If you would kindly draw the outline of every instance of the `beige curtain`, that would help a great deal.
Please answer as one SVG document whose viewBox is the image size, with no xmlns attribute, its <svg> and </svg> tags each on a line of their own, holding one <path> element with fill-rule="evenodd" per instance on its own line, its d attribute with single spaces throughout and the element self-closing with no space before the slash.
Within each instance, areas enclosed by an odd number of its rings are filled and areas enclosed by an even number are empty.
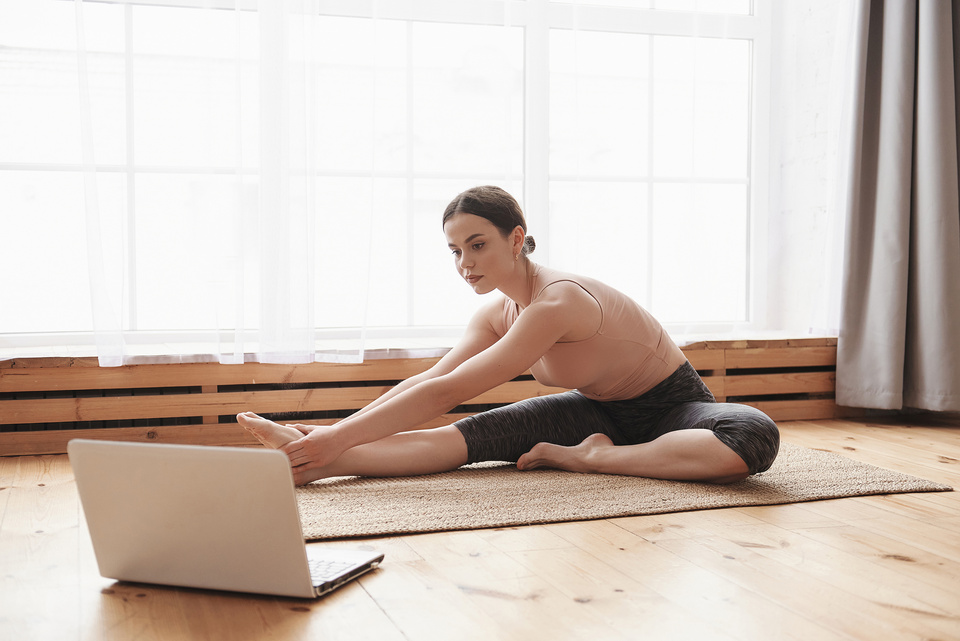
<svg viewBox="0 0 960 641">
<path fill-rule="evenodd" d="M 960 411 L 960 196 L 958 192 L 958 132 L 960 125 L 960 6 L 944 0 L 860 0 L 855 63 L 859 71 L 853 104 L 844 285 L 837 367 L 837 402 L 842 405 L 883 409 L 917 408 L 940 411 Z"/>
</svg>

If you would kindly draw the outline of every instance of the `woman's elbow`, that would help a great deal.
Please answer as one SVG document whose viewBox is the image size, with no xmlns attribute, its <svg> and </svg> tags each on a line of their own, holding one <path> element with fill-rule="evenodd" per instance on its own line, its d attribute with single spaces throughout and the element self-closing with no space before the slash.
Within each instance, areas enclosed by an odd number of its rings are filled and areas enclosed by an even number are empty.
<svg viewBox="0 0 960 641">
<path fill-rule="evenodd" d="M 447 412 L 471 399 L 478 394 L 469 389 L 451 373 L 424 382 L 425 391 L 431 402 L 436 404 L 441 413 Z"/>
</svg>

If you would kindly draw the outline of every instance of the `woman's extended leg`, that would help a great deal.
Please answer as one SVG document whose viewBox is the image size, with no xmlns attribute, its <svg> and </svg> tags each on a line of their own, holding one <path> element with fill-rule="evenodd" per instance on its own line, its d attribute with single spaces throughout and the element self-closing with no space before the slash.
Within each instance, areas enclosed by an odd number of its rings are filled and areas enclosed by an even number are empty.
<svg viewBox="0 0 960 641">
<path fill-rule="evenodd" d="M 467 451 L 466 444 L 459 430 L 454 425 L 437 428 L 400 433 L 386 438 L 349 449 L 332 463 L 322 467 L 301 466 L 293 468 L 294 481 L 298 486 L 323 478 L 338 476 L 413 476 L 453 470 L 467 462 Z M 303 435 L 297 428 L 278 424 L 251 413 L 238 415 L 238 421 L 266 445 L 279 449 L 286 443 L 299 438 Z"/>
<path fill-rule="evenodd" d="M 578 472 L 617 474 L 672 480 L 706 481 L 716 483 L 728 483 L 744 479 L 749 475 L 748 467 L 741 457 L 719 440 L 710 429 L 689 429 L 665 434 L 648 443 L 616 446 L 608 437 L 600 434 L 591 435 L 578 445 L 566 447 L 540 442 L 518 460 L 518 469 L 525 470 L 548 467 Z"/>
</svg>

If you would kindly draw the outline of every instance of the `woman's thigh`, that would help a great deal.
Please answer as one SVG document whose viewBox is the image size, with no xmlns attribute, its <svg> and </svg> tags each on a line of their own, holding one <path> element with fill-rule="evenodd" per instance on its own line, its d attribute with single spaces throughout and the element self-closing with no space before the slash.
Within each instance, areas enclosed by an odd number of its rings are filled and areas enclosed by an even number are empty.
<svg viewBox="0 0 960 641">
<path fill-rule="evenodd" d="M 514 462 L 538 443 L 546 442 L 567 446 L 578 444 L 591 434 L 600 433 L 606 434 L 617 444 L 625 444 L 624 440 L 606 414 L 598 408 L 599 403 L 586 398 L 577 392 L 565 393 L 536 397 L 484 412 L 458 421 L 454 424 L 462 433 L 467 444 L 469 462 L 496 460 Z"/>
</svg>

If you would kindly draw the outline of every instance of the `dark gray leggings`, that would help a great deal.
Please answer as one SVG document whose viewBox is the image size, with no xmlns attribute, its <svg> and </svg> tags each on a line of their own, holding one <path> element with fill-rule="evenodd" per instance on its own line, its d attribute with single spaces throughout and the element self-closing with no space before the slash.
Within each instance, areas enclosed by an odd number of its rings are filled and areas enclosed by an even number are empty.
<svg viewBox="0 0 960 641">
<path fill-rule="evenodd" d="M 514 462 L 540 441 L 567 446 L 576 445 L 593 433 L 605 433 L 617 446 L 649 442 L 666 433 L 686 429 L 708 429 L 743 459 L 751 474 L 767 471 L 773 462 L 779 450 L 779 432 L 775 423 L 760 410 L 742 404 L 718 403 L 688 361 L 649 392 L 631 400 L 602 402 L 589 399 L 575 391 L 533 398 L 471 416 L 456 422 L 467 444 L 469 462 L 497 460 Z"/>
</svg>

